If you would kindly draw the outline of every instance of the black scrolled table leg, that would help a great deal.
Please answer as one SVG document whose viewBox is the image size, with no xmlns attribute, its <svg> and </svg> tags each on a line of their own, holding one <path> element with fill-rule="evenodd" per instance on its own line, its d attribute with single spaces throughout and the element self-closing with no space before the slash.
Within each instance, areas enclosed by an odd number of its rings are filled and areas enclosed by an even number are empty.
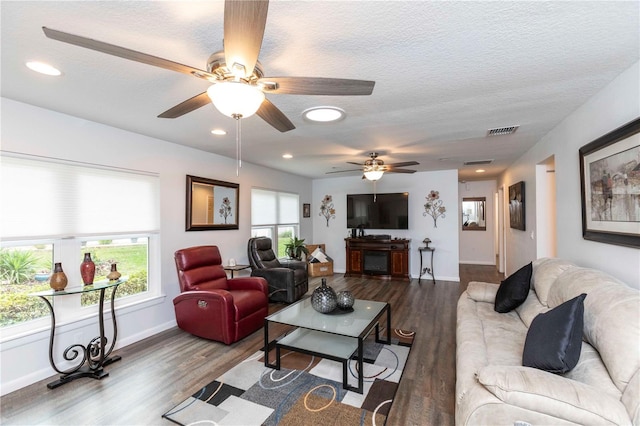
<svg viewBox="0 0 640 426">
<path fill-rule="evenodd" d="M 111 301 L 111 309 L 113 328 L 113 337 L 110 348 L 105 352 L 107 341 L 104 330 L 104 297 L 105 289 L 100 289 L 99 313 L 98 313 L 100 336 L 94 338 L 88 343 L 86 347 L 80 344 L 74 344 L 66 348 L 63 354 L 64 360 L 71 361 L 77 359 L 81 349 L 83 355 L 79 360 L 78 364 L 66 370 L 62 370 L 56 365 L 53 355 L 53 349 L 55 337 L 55 327 L 56 323 L 54 310 L 52 305 L 46 296 L 38 296 L 44 300 L 50 311 L 51 317 L 51 326 L 49 348 L 49 357 L 50 363 L 56 372 L 61 374 L 59 379 L 47 384 L 48 389 L 53 389 L 78 378 L 85 377 L 93 378 L 99 380 L 110 375 L 102 369 L 105 366 L 117 361 L 122 360 L 120 356 L 109 357 L 115 345 L 117 334 L 117 322 L 114 308 L 115 304 L 115 297 L 117 286 L 112 288 Z"/>
<path fill-rule="evenodd" d="M 428 249 L 419 248 L 420 256 L 420 264 L 419 277 L 418 282 L 421 283 L 421 278 L 425 273 L 430 274 L 432 278 L 433 284 L 436 284 L 435 276 L 433 266 L 433 261 L 434 253 L 435 249 L 430 249 L 430 262 L 430 267 L 428 266 L 423 267 L 423 252 Z"/>
<path fill-rule="evenodd" d="M 109 357 L 115 345 L 117 337 L 117 322 L 115 312 L 115 295 L 118 287 L 113 287 L 111 296 L 110 305 L 112 317 L 113 333 L 113 337 L 109 349 L 105 351 L 107 340 L 104 333 L 103 308 L 103 296 L 101 293 L 100 302 L 100 312 L 99 316 L 100 328 L 100 334 L 101 338 L 104 342 L 101 346 L 101 367 L 106 366 L 114 362 L 121 360 L 120 356 Z M 101 292 L 106 291 L 103 288 Z"/>
</svg>

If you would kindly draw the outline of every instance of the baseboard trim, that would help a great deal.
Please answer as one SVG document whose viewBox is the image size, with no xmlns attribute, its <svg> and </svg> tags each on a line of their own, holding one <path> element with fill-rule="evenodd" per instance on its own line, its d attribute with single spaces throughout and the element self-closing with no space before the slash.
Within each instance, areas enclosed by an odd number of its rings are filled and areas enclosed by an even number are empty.
<svg viewBox="0 0 640 426">
<path fill-rule="evenodd" d="M 52 375 L 53 370 L 52 367 L 48 366 L 6 383 L 2 383 L 0 391 L 0 397 L 35 383 L 49 378 L 53 381 L 59 375 L 57 374 Z M 177 326 L 177 322 L 173 320 L 144 331 L 117 341 L 114 350 L 117 350 L 164 331 Z"/>
<path fill-rule="evenodd" d="M 459 263 L 460 264 L 482 265 L 492 266 L 496 266 L 495 261 L 470 261 L 460 260 Z"/>
</svg>

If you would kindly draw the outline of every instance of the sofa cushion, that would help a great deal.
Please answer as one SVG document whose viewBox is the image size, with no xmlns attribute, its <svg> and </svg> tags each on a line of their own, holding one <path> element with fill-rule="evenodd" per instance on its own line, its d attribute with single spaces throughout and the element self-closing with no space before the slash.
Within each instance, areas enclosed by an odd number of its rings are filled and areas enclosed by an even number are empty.
<svg viewBox="0 0 640 426">
<path fill-rule="evenodd" d="M 630 424 L 630 419 L 623 404 L 616 398 L 603 392 L 598 388 L 539 370 L 526 367 L 512 366 L 496 366 L 483 367 L 478 373 L 477 379 L 489 391 L 502 401 L 508 404 L 546 414 L 580 424 L 608 424 L 623 425 Z"/>
<path fill-rule="evenodd" d="M 578 267 L 574 264 L 566 260 L 555 258 L 542 258 L 533 262 L 533 271 L 531 284 L 535 291 L 540 302 L 545 306 L 549 306 L 547 299 L 551 288 L 558 277 L 565 271 L 574 268 Z"/>
<path fill-rule="evenodd" d="M 468 285 L 466 291 L 467 294 L 470 299 L 477 302 L 482 302 L 489 303 L 493 304 L 495 300 L 497 291 L 499 287 L 498 284 L 493 283 L 479 282 L 475 281 L 471 281 Z"/>
<path fill-rule="evenodd" d="M 522 304 L 527 298 L 531 284 L 532 268 L 532 262 L 521 268 L 517 271 L 501 282 L 496 295 L 495 300 L 494 308 L 496 312 L 503 313 L 509 312 Z"/>
<path fill-rule="evenodd" d="M 625 284 L 604 272 L 587 268 L 576 268 L 567 271 L 558 277 L 557 285 L 553 286 L 549 295 L 549 304 L 560 303 L 584 292 L 589 295 L 584 303 L 584 339 L 592 345 L 598 352 L 616 386 L 620 391 L 625 392 L 632 378 L 640 368 L 640 298 L 640 291 Z"/>
<path fill-rule="evenodd" d="M 576 366 L 570 371 L 562 375 L 566 378 L 590 385 L 613 396 L 617 399 L 621 398 L 622 394 L 613 382 L 603 362 L 595 348 L 588 343 L 583 341 L 579 360 Z"/>
<path fill-rule="evenodd" d="M 523 354 L 523 365 L 540 369 L 554 373 L 565 373 L 571 370 L 578 362 L 582 345 L 584 301 L 587 295 L 583 293 L 547 312 L 539 315 L 534 319 L 527 333 Z"/>
<path fill-rule="evenodd" d="M 546 306 L 541 304 L 539 300 L 536 295 L 535 291 L 529 290 L 529 295 L 523 303 L 515 309 L 520 318 L 528 329 L 531 325 L 532 321 L 540 314 L 548 311 L 550 309 Z"/>
</svg>

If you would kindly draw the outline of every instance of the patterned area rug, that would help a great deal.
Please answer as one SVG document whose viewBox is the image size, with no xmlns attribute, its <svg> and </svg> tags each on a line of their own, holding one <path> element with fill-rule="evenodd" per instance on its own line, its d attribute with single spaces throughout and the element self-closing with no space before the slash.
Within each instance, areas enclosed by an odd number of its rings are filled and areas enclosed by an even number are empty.
<svg viewBox="0 0 640 426">
<path fill-rule="evenodd" d="M 391 345 L 378 344 L 371 335 L 364 343 L 364 394 L 344 390 L 342 383 L 342 363 L 295 352 L 281 350 L 281 371 L 264 367 L 264 352 L 260 350 L 225 373 L 164 414 L 162 416 L 180 425 L 210 424 L 208 425 L 384 425 L 405 366 L 413 342 L 414 332 L 395 329 L 392 333 Z M 357 386 L 357 361 L 351 360 L 348 365 L 349 385 Z M 275 362 L 275 349 L 269 352 L 270 361 Z"/>
</svg>

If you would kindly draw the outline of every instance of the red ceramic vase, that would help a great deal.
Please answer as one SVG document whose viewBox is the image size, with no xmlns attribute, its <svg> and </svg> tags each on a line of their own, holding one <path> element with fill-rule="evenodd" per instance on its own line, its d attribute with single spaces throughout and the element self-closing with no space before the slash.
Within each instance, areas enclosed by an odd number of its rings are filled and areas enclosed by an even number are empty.
<svg viewBox="0 0 640 426">
<path fill-rule="evenodd" d="M 93 283 L 95 275 L 95 263 L 92 261 L 90 253 L 84 253 L 84 259 L 80 266 L 80 271 L 82 279 L 85 285 L 89 285 Z"/>
</svg>

